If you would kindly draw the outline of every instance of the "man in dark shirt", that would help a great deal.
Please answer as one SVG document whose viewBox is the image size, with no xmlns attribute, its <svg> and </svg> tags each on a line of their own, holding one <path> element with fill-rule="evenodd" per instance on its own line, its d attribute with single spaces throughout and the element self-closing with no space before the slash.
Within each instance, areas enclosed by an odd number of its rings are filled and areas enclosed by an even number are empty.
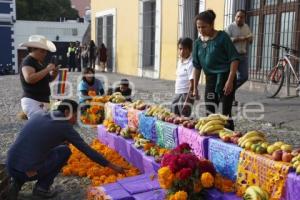
<svg viewBox="0 0 300 200">
<path fill-rule="evenodd" d="M 63 143 L 68 141 L 85 154 L 92 160 L 103 166 L 109 167 L 120 173 L 124 173 L 124 169 L 111 163 L 98 153 L 87 145 L 77 132 L 73 129 L 72 125 L 76 123 L 77 119 L 77 111 L 78 105 L 75 101 L 64 99 L 60 104 L 56 110 L 49 113 L 41 113 L 33 116 L 22 129 L 15 142 L 9 149 L 7 159 L 7 169 L 13 180 L 9 193 L 10 199 L 17 199 L 18 193 L 24 183 L 28 181 L 37 180 L 37 182 L 33 190 L 33 195 L 48 198 L 56 195 L 56 191 L 49 188 L 53 183 L 54 179 L 68 159 L 71 153 L 69 147 Z"/>
<path fill-rule="evenodd" d="M 29 51 L 29 55 L 25 57 L 21 65 L 21 70 L 20 74 L 21 84 L 23 89 L 23 93 L 21 101 L 22 109 L 29 119 L 33 114 L 40 112 L 44 112 L 44 109 L 49 102 L 50 94 L 50 87 L 49 85 L 50 81 L 54 80 L 57 75 L 57 66 L 53 63 L 51 63 L 46 66 L 42 65 L 49 51 L 54 53 L 56 50 L 54 43 L 53 43 L 43 36 L 39 35 L 32 35 L 27 42 L 21 44 L 19 45 L 23 47 L 27 47 Z"/>
</svg>

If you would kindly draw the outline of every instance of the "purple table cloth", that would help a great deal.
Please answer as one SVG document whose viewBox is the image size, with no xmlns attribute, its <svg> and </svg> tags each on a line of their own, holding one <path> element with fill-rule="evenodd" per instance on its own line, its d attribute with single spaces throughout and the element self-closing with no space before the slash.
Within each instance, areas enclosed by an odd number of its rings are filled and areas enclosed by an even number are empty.
<svg viewBox="0 0 300 200">
<path fill-rule="evenodd" d="M 209 140 L 208 153 L 208 157 L 209 159 L 213 164 L 217 172 L 221 174 L 222 176 L 234 181 L 236 180 L 238 166 L 240 155 L 242 148 L 238 147 L 237 145 L 226 143 L 219 139 L 210 138 Z"/>
<path fill-rule="evenodd" d="M 111 148 L 115 150 L 122 156 L 130 163 L 136 167 L 143 173 L 149 172 L 150 173 L 157 172 L 160 166 L 160 164 L 156 163 L 153 157 L 146 156 L 143 151 L 135 148 L 133 140 L 127 140 L 115 134 L 107 132 L 104 126 L 100 125 L 98 127 L 98 139 L 103 143 Z"/>
<path fill-rule="evenodd" d="M 285 192 L 281 199 L 282 200 L 298 200 L 300 199 L 299 195 L 300 189 L 300 176 L 297 176 L 295 172 L 291 172 L 293 173 L 289 173 L 288 176 L 287 180 L 285 184 Z"/>
<path fill-rule="evenodd" d="M 224 193 L 214 188 L 215 189 L 212 189 L 206 190 L 205 195 L 205 199 L 208 200 L 241 200 L 243 199 L 235 195 L 235 193 Z"/>
<path fill-rule="evenodd" d="M 112 183 L 114 184 L 110 184 L 102 186 L 102 187 L 106 194 L 112 198 L 114 200 L 134 200 L 134 197 L 133 197 L 118 183 Z"/>
<path fill-rule="evenodd" d="M 178 129 L 178 140 L 179 144 L 186 143 L 188 143 L 191 147 L 196 156 L 200 157 L 198 158 L 203 158 L 207 159 L 208 157 L 208 146 L 209 138 L 211 137 L 201 136 L 200 136 L 198 132 L 194 129 L 189 129 L 182 126 L 179 126 Z"/>
<path fill-rule="evenodd" d="M 138 176 L 127 178 L 118 181 L 118 182 L 128 193 L 132 195 L 140 193 L 147 192 L 160 189 L 160 186 L 156 178 L 152 180 L 151 180 L 150 176 L 153 176 L 153 174 L 146 173 L 148 174 L 145 174 Z"/>
<path fill-rule="evenodd" d="M 162 189 L 158 189 L 160 190 L 155 190 L 143 193 L 137 194 L 133 196 L 135 199 L 136 200 L 164 200 L 166 195 L 166 192 Z"/>
<path fill-rule="evenodd" d="M 122 128 L 126 128 L 124 127 L 128 126 L 128 111 L 125 109 L 120 105 L 116 105 L 114 109 L 113 121 Z"/>
</svg>

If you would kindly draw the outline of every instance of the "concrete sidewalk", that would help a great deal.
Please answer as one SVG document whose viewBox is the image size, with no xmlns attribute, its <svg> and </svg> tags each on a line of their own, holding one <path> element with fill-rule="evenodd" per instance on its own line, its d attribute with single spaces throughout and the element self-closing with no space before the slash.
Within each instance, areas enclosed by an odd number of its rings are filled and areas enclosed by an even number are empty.
<svg viewBox="0 0 300 200">
<path fill-rule="evenodd" d="M 236 95 L 236 99 L 240 102 L 239 106 L 234 108 L 234 113 L 237 114 L 245 113 L 246 108 L 251 108 L 255 109 L 262 108 L 263 112 L 253 112 L 254 110 L 250 111 L 254 113 L 242 114 L 243 117 L 249 116 L 257 120 L 259 116 L 264 115 L 259 121 L 261 122 L 268 123 L 272 126 L 280 128 L 285 127 L 291 128 L 295 130 L 300 130 L 300 97 L 292 98 L 266 98 L 263 92 L 264 87 L 261 83 L 249 82 L 239 89 Z M 122 78 L 126 78 L 134 84 L 134 88 L 136 92 L 135 98 L 157 103 L 171 103 L 174 93 L 174 81 L 160 80 L 130 76 L 120 74 L 108 73 L 104 73 L 110 84 L 119 80 Z M 204 86 L 200 86 L 200 94 L 203 94 L 204 90 Z M 283 86 L 282 90 L 283 94 L 285 89 Z M 202 101 L 202 97 L 200 101 Z"/>
</svg>

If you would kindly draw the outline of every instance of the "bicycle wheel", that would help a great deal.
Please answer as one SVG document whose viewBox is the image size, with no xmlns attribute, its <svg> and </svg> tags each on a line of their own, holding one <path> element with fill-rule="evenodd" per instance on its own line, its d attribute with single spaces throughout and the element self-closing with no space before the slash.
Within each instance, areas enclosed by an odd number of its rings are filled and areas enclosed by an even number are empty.
<svg viewBox="0 0 300 200">
<path fill-rule="evenodd" d="M 265 93 L 267 97 L 272 98 L 276 96 L 279 92 L 283 85 L 285 77 L 284 70 L 282 65 L 279 65 L 275 67 L 268 73 L 267 77 L 267 81 L 265 87 Z"/>
</svg>

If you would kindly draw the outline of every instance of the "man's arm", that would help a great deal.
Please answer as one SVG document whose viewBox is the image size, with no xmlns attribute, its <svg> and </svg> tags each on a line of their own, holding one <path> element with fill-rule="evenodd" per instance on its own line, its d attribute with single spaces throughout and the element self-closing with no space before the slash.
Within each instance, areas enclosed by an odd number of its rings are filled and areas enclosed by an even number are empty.
<svg viewBox="0 0 300 200">
<path fill-rule="evenodd" d="M 65 132 L 67 140 L 72 144 L 79 150 L 85 154 L 88 157 L 95 162 L 103 166 L 108 167 L 120 173 L 124 173 L 124 169 L 123 168 L 118 166 L 111 163 L 105 158 L 95 150 L 90 147 L 80 136 L 79 133 L 72 128 L 71 128 Z"/>
<path fill-rule="evenodd" d="M 46 68 L 38 72 L 36 72 L 36 71 L 33 67 L 29 66 L 24 66 L 22 67 L 22 71 L 25 81 L 30 84 L 34 84 L 41 80 L 42 79 L 47 75 L 49 74 L 49 72 L 55 69 L 55 65 L 53 64 L 49 64 Z"/>
</svg>

